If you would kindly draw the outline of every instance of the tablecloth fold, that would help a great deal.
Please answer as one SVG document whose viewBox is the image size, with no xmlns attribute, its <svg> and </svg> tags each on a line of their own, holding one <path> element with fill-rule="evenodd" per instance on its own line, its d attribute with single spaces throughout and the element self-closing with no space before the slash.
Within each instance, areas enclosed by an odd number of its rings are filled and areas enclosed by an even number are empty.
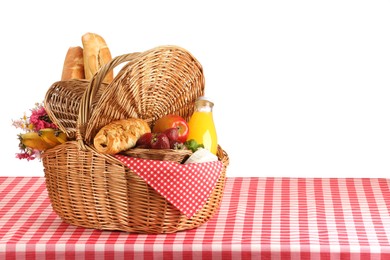
<svg viewBox="0 0 390 260">
<path fill-rule="evenodd" d="M 143 179 L 153 188 L 190 219 L 204 204 L 207 200 L 216 184 L 221 172 L 223 166 L 222 162 L 218 161 L 201 163 L 184 164 L 180 164 L 176 162 L 167 161 L 151 160 L 137 158 L 121 155 L 114 156 L 118 159 Z"/>
</svg>

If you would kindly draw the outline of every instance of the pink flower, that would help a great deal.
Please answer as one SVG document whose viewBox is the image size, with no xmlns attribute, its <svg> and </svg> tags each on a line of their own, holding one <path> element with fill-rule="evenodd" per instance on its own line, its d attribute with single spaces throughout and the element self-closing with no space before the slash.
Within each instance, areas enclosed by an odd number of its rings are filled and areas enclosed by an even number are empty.
<svg viewBox="0 0 390 260">
<path fill-rule="evenodd" d="M 29 152 L 20 152 L 22 153 L 17 153 L 16 156 L 16 158 L 21 159 L 27 159 L 28 161 L 33 160 L 38 157 L 36 155 L 35 153 L 30 154 Z"/>
<path fill-rule="evenodd" d="M 57 129 L 57 126 L 54 124 L 52 122 L 48 116 L 45 109 L 42 105 L 40 105 L 36 107 L 37 108 L 31 110 L 30 123 L 31 124 L 34 126 L 34 131 L 39 131 L 40 129 L 47 128 L 52 128 Z"/>
<path fill-rule="evenodd" d="M 18 120 L 13 120 L 12 125 L 23 130 L 26 132 L 34 131 L 37 132 L 44 128 L 48 128 L 59 129 L 50 119 L 42 103 L 36 103 L 34 108 L 30 110 L 32 115 L 28 116 L 24 113 L 24 116 Z M 36 159 L 41 157 L 41 151 L 35 150 L 25 146 L 22 142 L 20 135 L 18 135 L 20 152 L 16 154 L 16 158 L 21 159 L 27 159 L 28 161 Z"/>
</svg>

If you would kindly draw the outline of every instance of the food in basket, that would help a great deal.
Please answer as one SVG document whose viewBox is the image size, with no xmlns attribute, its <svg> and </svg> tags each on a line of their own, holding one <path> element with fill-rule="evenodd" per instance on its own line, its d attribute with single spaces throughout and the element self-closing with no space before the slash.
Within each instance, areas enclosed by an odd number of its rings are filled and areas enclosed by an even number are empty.
<svg viewBox="0 0 390 260">
<path fill-rule="evenodd" d="M 136 146 L 137 148 L 150 149 L 173 149 L 176 143 L 179 143 L 177 142 L 178 134 L 178 129 L 176 128 L 171 128 L 161 133 L 146 133 L 141 136 L 137 141 Z"/>
<path fill-rule="evenodd" d="M 66 133 L 65 133 L 61 131 L 57 131 L 56 134 L 56 136 L 58 140 L 61 144 L 67 142 L 68 140 Z"/>
<path fill-rule="evenodd" d="M 50 145 L 55 146 L 66 142 L 67 141 L 67 137 L 66 134 L 61 131 L 57 129 L 49 128 L 43 128 L 38 131 L 38 135 L 47 143 Z"/>
<path fill-rule="evenodd" d="M 203 148 L 199 148 L 183 163 L 185 164 L 196 163 L 200 163 L 216 161 L 218 160 L 218 157 L 211 152 L 207 149 Z"/>
<path fill-rule="evenodd" d="M 53 119 L 60 127 L 71 132 L 76 131 L 77 142 L 69 142 L 58 149 L 50 149 L 44 152 L 42 158 L 44 166 L 47 190 L 54 210 L 65 222 L 76 226 L 106 230 L 120 230 L 139 233 L 170 233 L 195 228 L 206 222 L 217 211 L 222 198 L 225 184 L 225 170 L 229 161 L 226 153 L 219 147 L 218 156 L 220 161 L 211 166 L 202 164 L 180 165 L 192 152 L 191 150 L 157 149 L 143 149 L 131 148 L 113 156 L 108 156 L 97 151 L 92 145 L 99 130 L 115 120 L 130 118 L 144 118 L 152 127 L 155 120 L 168 113 L 177 113 L 187 119 L 190 115 L 195 99 L 204 92 L 204 79 L 202 66 L 188 51 L 175 46 L 162 46 L 144 52 L 122 55 L 115 58 L 109 64 L 114 65 L 124 61 L 129 61 L 107 88 L 101 81 L 108 67 L 105 66 L 96 73 L 96 80 L 84 85 L 88 81 L 82 81 L 80 88 L 87 91 L 74 91 L 78 94 L 70 97 L 68 89 L 75 89 L 72 81 L 61 81 L 59 85 L 55 84 L 50 88 L 56 91 L 53 95 L 46 95 L 45 102 Z M 199 194 L 205 194 L 206 201 L 194 214 L 175 206 L 166 196 L 147 182 L 143 173 L 162 174 L 169 165 L 174 165 L 175 172 L 167 173 L 179 179 L 184 176 L 184 182 L 193 185 L 189 190 L 197 190 L 198 182 L 186 181 L 189 174 L 181 169 L 193 168 L 195 176 L 200 176 Z M 211 193 L 205 193 L 203 178 L 210 180 L 211 174 L 216 182 L 212 181 Z M 65 112 L 61 109 L 59 117 L 54 113 L 52 103 L 59 107 L 70 109 Z M 80 116 L 73 118 L 71 124 L 61 122 L 67 120 L 70 113 Z M 130 162 L 145 165 L 141 173 Z M 172 185 L 166 178 L 152 178 Z M 174 190 L 175 195 L 182 194 Z M 133 158 L 139 158 L 148 160 L 138 160 Z M 175 174 L 176 168 L 180 174 Z M 73 134 L 68 136 L 73 139 Z"/>
<path fill-rule="evenodd" d="M 168 137 L 170 145 L 170 148 L 173 149 L 176 144 L 180 142 L 178 141 L 179 135 L 179 129 L 175 127 L 171 128 L 169 128 L 163 132 Z"/>
<path fill-rule="evenodd" d="M 196 100 L 195 105 L 195 109 L 193 113 L 188 122 L 189 128 L 189 132 L 188 139 L 194 139 L 199 143 L 203 143 L 204 147 L 216 155 L 218 148 L 218 141 L 216 129 L 213 118 L 213 109 L 214 103 L 209 100 L 203 96 L 201 96 Z"/>
<path fill-rule="evenodd" d="M 84 61 L 84 65 L 85 79 L 90 80 L 99 69 L 110 61 L 112 60 L 111 52 L 105 41 L 103 37 L 95 33 L 87 32 L 82 37 L 83 51 Z M 108 72 L 103 82 L 106 83 L 110 83 L 113 79 L 113 71 Z"/>
<path fill-rule="evenodd" d="M 116 154 L 122 151 L 127 150 L 135 146 L 138 139 L 144 134 L 151 131 L 151 130 L 148 124 L 145 120 L 137 118 L 128 118 L 130 119 L 115 120 L 101 128 L 98 132 L 94 138 L 93 142 L 95 147 L 98 152 L 108 154 Z"/>
<path fill-rule="evenodd" d="M 26 132 L 28 133 L 21 134 L 19 135 L 20 143 L 22 146 L 27 147 L 31 149 L 40 151 L 44 151 L 51 148 L 56 146 L 48 143 L 43 139 L 41 137 L 38 133 L 39 132 Z"/>
<path fill-rule="evenodd" d="M 53 147 L 59 143 L 55 142 L 46 142 L 42 137 L 40 133 L 41 129 L 49 129 L 49 131 L 56 131 L 55 133 L 59 135 L 60 140 L 64 138 L 67 139 L 66 134 L 61 131 L 57 126 L 50 118 L 47 113 L 45 108 L 42 103 L 36 103 L 34 108 L 31 109 L 31 114 L 29 115 L 24 114 L 24 116 L 17 120 L 12 120 L 12 125 L 24 131 L 18 135 L 19 144 L 18 144 L 20 152 L 16 154 L 16 158 L 21 159 L 33 160 L 41 157 L 42 153 L 46 150 Z"/>
<path fill-rule="evenodd" d="M 177 135 L 176 131 L 178 131 L 177 128 L 171 128 L 161 133 L 157 133 L 149 132 L 144 134 L 140 136 L 136 143 L 135 148 L 150 149 L 161 149 L 184 150 L 189 150 L 193 152 L 197 151 L 200 148 L 204 148 L 204 144 L 199 144 L 196 140 L 192 139 L 187 140 L 183 143 L 177 141 Z"/>
<path fill-rule="evenodd" d="M 164 132 L 171 141 L 178 141 L 179 135 L 179 129 L 175 127 L 171 127 L 173 128 L 169 128 L 164 131 Z"/>
<path fill-rule="evenodd" d="M 85 79 L 84 68 L 83 50 L 81 46 L 76 46 L 74 47 L 69 47 L 69 48 L 65 57 L 62 74 L 61 80 L 80 79 Z"/>
<path fill-rule="evenodd" d="M 178 136 L 177 141 L 181 143 L 184 143 L 187 139 L 189 132 L 189 128 L 186 120 L 182 117 L 178 115 L 170 114 L 168 115 L 163 116 L 156 121 L 152 129 L 152 132 L 159 133 L 159 132 L 163 132 L 170 128 L 177 128 L 178 130 Z"/>
<path fill-rule="evenodd" d="M 179 134 L 178 136 L 179 129 L 176 127 L 172 127 L 174 128 L 169 128 L 163 132 L 155 133 L 156 132 L 150 133 L 146 133 L 141 136 L 137 141 L 136 146 L 137 148 L 152 149 L 173 149 L 177 150 L 182 149 L 184 148 L 184 144 L 178 141 Z M 182 147 L 178 145 L 182 145 L 183 148 L 179 148 Z"/>
<path fill-rule="evenodd" d="M 204 148 L 204 145 L 199 143 L 194 139 L 191 139 L 187 140 L 184 144 L 185 148 L 190 150 L 194 152 L 195 152 L 200 148 Z"/>
<path fill-rule="evenodd" d="M 147 149 L 151 147 L 152 135 L 154 135 L 150 132 L 144 134 L 137 140 L 136 145 L 137 148 L 145 148 Z"/>
<path fill-rule="evenodd" d="M 154 149 L 169 149 L 170 147 L 170 141 L 166 134 L 164 133 L 153 133 L 151 141 L 151 148 Z"/>
</svg>

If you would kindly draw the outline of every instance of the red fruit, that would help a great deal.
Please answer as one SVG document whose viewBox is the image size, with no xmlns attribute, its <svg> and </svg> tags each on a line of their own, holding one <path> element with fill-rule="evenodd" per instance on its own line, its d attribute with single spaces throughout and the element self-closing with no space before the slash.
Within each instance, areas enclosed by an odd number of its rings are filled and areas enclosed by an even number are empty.
<svg viewBox="0 0 390 260">
<path fill-rule="evenodd" d="M 179 129 L 175 127 L 167 129 L 163 132 L 166 134 L 170 141 L 172 141 L 177 142 L 179 135 Z"/>
<path fill-rule="evenodd" d="M 177 141 L 183 143 L 186 141 L 189 133 L 189 129 L 188 124 L 184 118 L 178 115 L 169 114 L 162 117 L 156 121 L 152 129 L 152 132 L 157 133 L 161 133 L 170 128 L 177 128 L 178 130 L 178 136 Z"/>
<path fill-rule="evenodd" d="M 138 139 L 136 143 L 136 147 L 143 148 L 149 148 L 151 147 L 152 133 L 146 133 L 144 134 Z"/>
<path fill-rule="evenodd" d="M 154 149 L 168 149 L 170 148 L 170 144 L 169 139 L 166 135 L 167 134 L 161 133 L 154 133 L 152 136 L 151 144 L 151 148 Z"/>
<path fill-rule="evenodd" d="M 169 140 L 170 144 L 170 149 L 174 149 L 177 144 L 180 144 L 178 142 L 173 140 Z"/>
</svg>

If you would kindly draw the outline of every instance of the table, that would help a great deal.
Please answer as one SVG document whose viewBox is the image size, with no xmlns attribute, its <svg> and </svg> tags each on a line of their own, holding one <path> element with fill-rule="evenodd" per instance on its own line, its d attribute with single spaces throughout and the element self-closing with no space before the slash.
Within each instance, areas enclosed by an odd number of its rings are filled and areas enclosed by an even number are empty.
<svg viewBox="0 0 390 260">
<path fill-rule="evenodd" d="M 171 234 L 132 234 L 116 231 L 102 231 L 71 226 L 61 220 L 52 210 L 45 187 L 44 177 L 0 177 L 0 259 L 164 259 L 273 259 L 390 259 L 390 181 L 386 179 L 370 178 L 293 178 L 271 177 L 267 178 L 245 177 L 227 178 L 226 188 L 220 209 L 215 216 L 199 228 Z"/>
</svg>

